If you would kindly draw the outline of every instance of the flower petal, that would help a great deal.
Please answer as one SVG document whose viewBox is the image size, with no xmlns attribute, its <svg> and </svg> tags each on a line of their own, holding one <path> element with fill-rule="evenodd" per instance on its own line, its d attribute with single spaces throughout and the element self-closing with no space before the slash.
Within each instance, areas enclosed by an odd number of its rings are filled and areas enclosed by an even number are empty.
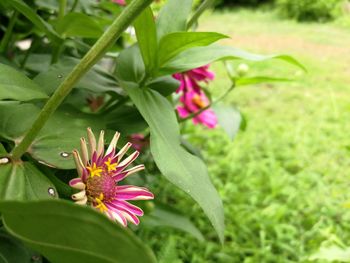
<svg viewBox="0 0 350 263">
<path fill-rule="evenodd" d="M 124 185 L 122 186 L 117 186 L 117 192 L 116 197 L 117 199 L 126 200 L 149 200 L 154 198 L 154 196 L 148 189 L 130 185 Z"/>
</svg>

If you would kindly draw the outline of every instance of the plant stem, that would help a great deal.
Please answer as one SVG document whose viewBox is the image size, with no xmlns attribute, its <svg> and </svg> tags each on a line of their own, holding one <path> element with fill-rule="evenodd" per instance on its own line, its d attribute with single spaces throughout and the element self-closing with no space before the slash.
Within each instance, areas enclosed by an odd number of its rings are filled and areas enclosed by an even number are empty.
<svg viewBox="0 0 350 263">
<path fill-rule="evenodd" d="M 2 39 L 0 47 L 0 53 L 4 53 L 7 49 L 9 42 L 10 42 L 13 29 L 16 22 L 19 14 L 18 11 L 14 10 L 11 17 L 7 28 L 5 34 Z"/>
<path fill-rule="evenodd" d="M 74 0 L 74 2 L 69 12 L 74 12 L 76 7 L 77 7 L 77 5 L 79 1 L 80 0 Z"/>
<path fill-rule="evenodd" d="M 187 29 L 191 28 L 198 20 L 201 15 L 202 15 L 204 11 L 212 6 L 215 2 L 215 0 L 205 0 L 198 8 L 195 12 L 194 14 L 189 21 L 187 25 Z"/>
<path fill-rule="evenodd" d="M 99 60 L 122 33 L 145 8 L 151 4 L 153 0 L 133 0 L 115 20 L 112 24 L 98 40 L 94 45 L 74 68 L 57 89 L 42 109 L 31 127 L 22 140 L 12 151 L 12 158 L 17 161 L 27 150 L 50 117 L 63 101 L 66 96 L 70 93 L 74 86 L 91 67 Z"/>
<path fill-rule="evenodd" d="M 235 82 L 233 82 L 231 87 L 227 90 L 218 98 L 214 101 L 210 103 L 206 106 L 198 110 L 198 111 L 191 114 L 184 118 L 179 120 L 180 123 L 188 120 L 194 118 L 200 114 L 204 111 L 208 109 L 226 97 L 235 87 Z"/>
<path fill-rule="evenodd" d="M 67 4 L 67 0 L 59 0 L 59 6 L 58 19 L 62 19 L 64 17 L 66 9 Z"/>
</svg>

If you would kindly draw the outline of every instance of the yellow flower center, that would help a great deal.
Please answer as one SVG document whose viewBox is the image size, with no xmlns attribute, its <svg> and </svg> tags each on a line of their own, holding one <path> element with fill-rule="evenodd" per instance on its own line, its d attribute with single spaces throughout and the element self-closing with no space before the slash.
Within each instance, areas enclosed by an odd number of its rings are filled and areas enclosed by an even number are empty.
<svg viewBox="0 0 350 263">
<path fill-rule="evenodd" d="M 118 164 L 117 162 L 113 163 L 111 163 L 111 158 L 107 158 L 109 159 L 105 162 L 106 167 L 107 165 L 108 172 L 115 171 L 117 168 Z"/>
<path fill-rule="evenodd" d="M 192 99 L 192 102 L 197 106 L 200 108 L 203 108 L 207 106 L 207 105 L 203 100 L 200 95 L 196 94 Z"/>
<path fill-rule="evenodd" d="M 90 175 L 91 177 L 98 176 L 100 177 L 102 172 L 103 171 L 101 167 L 97 167 L 95 162 L 92 166 L 85 167 L 87 168 L 87 169 L 90 173 Z"/>
<path fill-rule="evenodd" d="M 108 209 L 104 203 L 102 202 L 104 198 L 103 192 L 102 194 L 101 192 L 100 196 L 95 198 L 95 200 L 97 203 L 98 204 L 94 207 L 100 210 L 100 212 L 104 212 L 109 210 Z"/>
</svg>

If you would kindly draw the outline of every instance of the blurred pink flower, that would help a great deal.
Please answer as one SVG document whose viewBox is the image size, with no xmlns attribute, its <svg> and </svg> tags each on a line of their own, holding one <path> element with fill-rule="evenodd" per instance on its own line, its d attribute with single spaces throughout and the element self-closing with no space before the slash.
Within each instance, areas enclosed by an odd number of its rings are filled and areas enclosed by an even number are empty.
<svg viewBox="0 0 350 263">
<path fill-rule="evenodd" d="M 212 72 L 208 70 L 209 66 L 210 65 L 206 65 L 206 66 L 199 67 L 195 69 L 190 70 L 186 72 L 181 73 L 177 73 L 173 75 L 174 78 L 180 81 L 180 86 L 177 91 L 178 93 L 182 91 L 194 90 L 198 92 L 202 89 L 198 83 L 198 82 L 202 81 L 206 83 L 207 83 L 211 80 L 214 80 L 215 76 L 216 75 Z"/>
<path fill-rule="evenodd" d="M 126 1 L 124 0 L 113 0 L 113 2 L 118 4 L 122 6 L 125 6 L 126 5 Z"/>
<path fill-rule="evenodd" d="M 70 186 L 81 191 L 71 196 L 75 203 L 82 205 L 89 205 L 105 214 L 111 219 L 116 221 L 127 227 L 128 220 L 137 226 L 139 222 L 138 216 L 143 216 L 143 211 L 138 207 L 126 201 L 129 200 L 149 200 L 154 198 L 153 194 L 146 188 L 129 185 L 119 185 L 117 184 L 128 176 L 144 169 L 144 165 L 137 165 L 129 169 L 125 170 L 138 156 L 140 152 L 136 151 L 123 160 L 121 160 L 132 144 L 128 143 L 116 154 L 116 145 L 120 135 L 119 132 L 115 134 L 106 152 L 104 150 L 104 132 L 101 131 L 98 143 L 90 128 L 88 131 L 89 150 L 85 138 L 81 138 L 81 156 L 77 150 L 73 150 L 73 155 L 79 176 L 78 178 L 73 179 L 69 182 Z"/>
<path fill-rule="evenodd" d="M 214 73 L 208 70 L 209 64 L 186 72 L 181 73 L 177 73 L 173 75 L 174 78 L 180 81 L 180 85 L 178 89 L 177 88 L 177 93 L 182 93 L 180 99 L 182 105 L 177 107 L 178 113 L 181 118 L 186 118 L 191 114 L 195 113 L 209 105 L 209 99 L 207 98 L 200 85 L 199 82 L 203 82 L 207 83 L 215 78 Z M 210 128 L 215 128 L 217 124 L 217 118 L 214 112 L 210 109 L 206 109 L 192 119 L 193 123 L 196 124 L 200 123 Z"/>
<path fill-rule="evenodd" d="M 149 139 L 147 138 L 142 134 L 131 134 L 133 135 L 129 136 L 129 140 L 132 144 L 132 147 L 136 150 L 140 152 L 146 147 L 149 145 Z"/>
<path fill-rule="evenodd" d="M 188 91 L 183 94 L 180 98 L 182 105 L 177 107 L 178 113 L 181 118 L 185 118 L 192 114 L 197 112 L 203 108 L 207 107 L 209 104 L 209 100 L 201 89 L 199 93 L 193 91 Z M 215 128 L 217 124 L 217 118 L 215 114 L 211 109 L 207 109 L 202 112 L 196 116 L 192 119 L 193 123 L 196 124 L 200 123 L 210 128 Z"/>
</svg>

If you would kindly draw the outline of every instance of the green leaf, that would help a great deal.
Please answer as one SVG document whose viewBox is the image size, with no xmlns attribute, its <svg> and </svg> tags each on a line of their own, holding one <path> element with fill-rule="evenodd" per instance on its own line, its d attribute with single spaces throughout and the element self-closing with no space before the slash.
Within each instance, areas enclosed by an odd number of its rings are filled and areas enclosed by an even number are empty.
<svg viewBox="0 0 350 263">
<path fill-rule="evenodd" d="M 196 238 L 200 241 L 204 241 L 204 238 L 202 234 L 192 223 L 188 218 L 180 214 L 179 213 L 168 208 L 161 208 L 157 207 L 150 215 L 145 216 L 143 222 L 146 226 L 153 227 L 172 227 L 186 232 L 190 234 Z"/>
<path fill-rule="evenodd" d="M 40 162 L 46 165 L 56 167 L 63 169 L 71 169 L 75 167 L 71 154 L 72 150 L 79 147 L 79 139 L 86 135 L 86 128 L 89 127 L 98 131 L 105 128 L 104 119 L 99 116 L 82 113 L 72 109 L 65 105 L 64 110 L 58 110 L 46 124 L 33 143 L 28 150 L 29 154 Z M 0 106 L 0 136 L 8 140 L 16 142 L 20 141 L 24 134 L 29 129 L 41 109 L 31 104 L 2 103 Z"/>
<path fill-rule="evenodd" d="M 27 77 L 22 73 L 21 73 L 9 66 L 0 63 L 0 100 L 7 99 L 22 101 L 27 101 L 35 99 L 45 99 L 49 97 L 39 89 L 41 88 L 34 82 Z"/>
<path fill-rule="evenodd" d="M 165 77 L 160 77 L 152 80 L 152 81 L 148 83 L 149 88 L 155 90 L 161 94 L 166 97 L 173 93 L 179 88 L 180 84 L 180 82 L 171 76 L 163 76 Z"/>
<path fill-rule="evenodd" d="M 140 48 L 143 60 L 148 74 L 152 74 L 157 66 L 157 35 L 156 28 L 154 20 L 154 16 L 151 8 L 149 6 L 139 15 L 134 24 L 135 28 L 138 45 Z"/>
<path fill-rule="evenodd" d="M 46 71 L 39 74 L 33 79 L 41 88 L 44 92 L 48 94 L 52 94 L 63 81 L 67 75 L 71 72 L 74 67 L 79 61 L 79 60 L 72 58 L 64 58 L 57 63 L 53 65 Z M 101 66 L 95 65 L 91 70 L 87 72 L 84 76 L 75 86 L 75 88 L 79 88 L 86 89 L 95 93 L 101 93 L 108 92 L 119 93 L 118 84 L 113 76 L 106 72 Z"/>
<path fill-rule="evenodd" d="M 161 10 L 158 17 L 157 21 L 158 39 L 160 39 L 164 36 L 170 33 L 182 31 L 186 31 L 187 24 L 187 20 L 192 8 L 192 0 L 182 0 L 180 5 L 178 0 L 168 0 L 167 2 Z"/>
<path fill-rule="evenodd" d="M 145 76 L 145 68 L 140 51 L 139 47 L 136 45 L 134 45 L 122 51 L 118 57 L 117 63 L 116 74 L 117 78 L 120 83 L 122 82 L 128 85 L 136 85 L 136 83 L 141 83 Z"/>
<path fill-rule="evenodd" d="M 32 164 L 27 162 L 21 163 L 12 163 L 10 162 L 6 164 L 0 164 L 0 201 L 9 200 L 26 200 L 47 199 L 52 198 L 58 195 L 50 196 L 48 191 L 50 187 L 56 192 L 54 185 Z"/>
<path fill-rule="evenodd" d="M 234 139 L 237 133 L 240 129 L 241 123 L 244 121 L 240 112 L 237 108 L 232 106 L 228 106 L 220 104 L 221 105 L 215 105 L 214 104 L 213 109 L 218 119 L 218 124 L 222 127 L 232 141 Z"/>
<path fill-rule="evenodd" d="M 55 24 L 56 31 L 63 37 L 72 37 L 93 38 L 97 38 L 101 36 L 103 32 L 103 27 L 99 24 L 97 20 L 91 16 L 81 13 L 70 13 L 59 20 Z"/>
<path fill-rule="evenodd" d="M 212 223 L 218 234 L 221 241 L 223 241 L 224 223 L 223 206 L 220 198 L 216 190 L 210 180 L 205 165 L 201 160 L 189 153 L 181 147 L 179 128 L 174 110 L 171 104 L 162 96 L 157 92 L 150 89 L 131 88 L 124 85 L 124 88 L 128 93 L 134 103 L 150 127 L 151 137 L 151 151 L 157 165 L 164 176 L 170 181 L 195 199 L 202 208 Z"/>
<path fill-rule="evenodd" d="M 0 262 L 3 263 L 9 263 L 13 262 L 28 263 L 32 262 L 32 257 L 35 256 L 37 257 L 38 255 L 29 249 L 24 246 L 23 243 L 11 236 L 2 229 L 0 229 Z M 38 262 L 42 262 L 41 260 L 39 261 L 35 261 Z"/>
<path fill-rule="evenodd" d="M 270 82 L 284 82 L 293 81 L 290 79 L 282 78 L 278 78 L 263 76 L 256 76 L 252 77 L 245 77 L 239 78 L 236 80 L 235 81 L 235 85 L 238 86 L 251 85 L 263 83 Z"/>
<path fill-rule="evenodd" d="M 172 74 L 178 72 L 182 72 L 202 66 L 218 60 L 227 59 L 240 59 L 254 61 L 263 61 L 271 59 L 278 59 L 283 60 L 291 64 L 299 67 L 304 70 L 306 70 L 305 67 L 292 57 L 287 55 L 261 55 L 250 53 L 246 51 L 227 46 L 210 45 L 210 46 L 201 47 L 197 47 L 189 49 L 179 54 L 164 65 L 160 69 L 159 75 L 167 75 Z"/>
<path fill-rule="evenodd" d="M 172 58 L 181 52 L 190 48 L 201 46 L 206 46 L 224 38 L 229 38 L 226 36 L 218 33 L 212 32 L 175 32 L 164 36 L 159 43 L 159 65 L 162 66 Z"/>
<path fill-rule="evenodd" d="M 138 133 L 145 130 L 148 127 L 147 124 L 141 115 L 135 107 L 127 106 L 122 106 L 111 112 L 107 114 L 106 119 L 106 124 L 107 128 L 115 130 L 119 132 L 124 136 L 130 135 L 134 133 Z"/>
<path fill-rule="evenodd" d="M 52 200 L 50 201 L 24 202 L 6 202 L 0 203 L 0 210 L 3 214 L 3 220 L 5 227 L 9 233 L 22 240 L 31 247 L 45 256 L 49 261 L 54 263 L 59 262 L 94 263 L 116 263 L 120 262 L 127 263 L 142 262 L 146 263 L 157 262 L 151 250 L 147 247 L 129 230 L 111 221 L 107 217 L 88 207 L 79 206 L 72 203 L 60 200 Z"/>
<path fill-rule="evenodd" d="M 14 8 L 32 22 L 37 28 L 46 33 L 47 37 L 54 42 L 59 43 L 63 42 L 59 35 L 55 32 L 51 25 L 46 22 L 38 15 L 33 11 L 34 10 L 21 0 L 5 0 L 7 4 L 11 5 Z"/>
</svg>

